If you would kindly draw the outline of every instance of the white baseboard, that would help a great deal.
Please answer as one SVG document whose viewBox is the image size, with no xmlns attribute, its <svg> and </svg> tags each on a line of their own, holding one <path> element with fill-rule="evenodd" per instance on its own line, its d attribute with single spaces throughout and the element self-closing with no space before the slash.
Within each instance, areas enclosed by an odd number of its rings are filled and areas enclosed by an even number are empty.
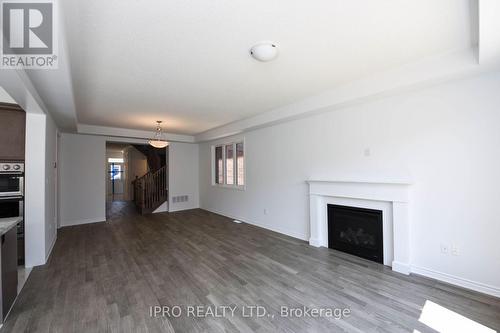
<svg viewBox="0 0 500 333">
<path fill-rule="evenodd" d="M 393 261 L 392 264 L 392 270 L 398 272 L 402 274 L 409 275 L 411 271 L 411 266 L 408 264 L 396 261 Z"/>
<path fill-rule="evenodd" d="M 320 241 L 316 238 L 309 238 L 309 245 L 316 247 L 321 247 Z"/>
<path fill-rule="evenodd" d="M 57 240 L 57 233 L 56 233 L 53 241 L 51 245 L 50 246 L 49 250 L 46 254 L 45 261 L 45 263 L 47 263 L 48 259 L 50 256 L 55 244 Z"/>
<path fill-rule="evenodd" d="M 84 219 L 78 220 L 68 221 L 61 223 L 61 227 L 73 226 L 77 225 L 93 223 L 101 222 L 105 222 L 107 218 L 103 217 L 96 217 L 98 218 Z"/>
<path fill-rule="evenodd" d="M 245 223 L 263 228 L 269 230 L 283 234 L 291 237 L 306 241 L 308 241 L 307 237 L 303 235 L 300 235 L 295 233 L 291 233 L 287 231 L 265 225 L 264 224 L 248 220 L 248 219 L 236 216 L 231 215 L 226 213 L 211 209 L 203 208 L 201 207 L 199 208 L 219 215 L 220 215 L 244 222 Z"/>
<path fill-rule="evenodd" d="M 168 212 L 168 201 L 165 201 L 164 203 L 160 205 L 157 209 L 153 211 L 153 214 L 158 213 Z"/>
<path fill-rule="evenodd" d="M 179 207 L 179 205 L 173 204 L 169 204 L 168 211 L 171 212 L 180 212 L 180 211 L 196 209 L 200 208 L 200 207 L 195 205 L 191 206 Z"/>
<path fill-rule="evenodd" d="M 500 288 L 486 284 L 466 279 L 437 271 L 431 269 L 415 266 L 411 266 L 411 272 L 420 275 L 438 280 L 468 289 L 469 289 L 497 297 L 500 297 Z"/>
</svg>

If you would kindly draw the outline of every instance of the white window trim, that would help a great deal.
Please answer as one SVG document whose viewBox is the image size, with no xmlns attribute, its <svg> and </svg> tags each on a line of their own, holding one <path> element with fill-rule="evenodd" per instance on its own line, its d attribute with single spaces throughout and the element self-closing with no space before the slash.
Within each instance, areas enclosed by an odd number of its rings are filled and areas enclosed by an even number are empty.
<svg viewBox="0 0 500 333">
<path fill-rule="evenodd" d="M 224 142 L 219 143 L 211 146 L 211 185 L 215 187 L 230 189 L 240 190 L 242 191 L 246 190 L 247 179 L 246 175 L 247 167 L 246 152 L 246 148 L 245 139 Z M 226 184 L 226 148 L 224 148 L 228 145 L 233 145 L 233 159 L 234 163 L 233 172 L 233 178 L 236 184 L 232 185 Z M 236 144 L 241 143 L 243 144 L 243 148 L 244 168 L 243 173 L 244 185 L 237 185 L 237 167 Z M 223 179 L 224 183 L 220 184 L 216 183 L 215 169 L 215 151 L 216 147 L 222 147 L 223 173 Z"/>
</svg>

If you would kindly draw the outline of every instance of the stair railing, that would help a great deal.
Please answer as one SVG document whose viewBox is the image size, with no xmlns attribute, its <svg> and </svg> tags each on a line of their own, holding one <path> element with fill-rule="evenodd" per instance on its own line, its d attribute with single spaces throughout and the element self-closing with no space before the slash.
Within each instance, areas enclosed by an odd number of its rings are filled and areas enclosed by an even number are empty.
<svg viewBox="0 0 500 333">
<path fill-rule="evenodd" d="M 150 213 L 160 206 L 161 204 L 167 200 L 167 193 L 166 176 L 167 178 L 166 166 L 165 166 L 154 172 L 149 172 L 143 176 L 135 179 L 133 183 L 134 187 L 134 201 L 141 211 L 143 213 Z"/>
</svg>

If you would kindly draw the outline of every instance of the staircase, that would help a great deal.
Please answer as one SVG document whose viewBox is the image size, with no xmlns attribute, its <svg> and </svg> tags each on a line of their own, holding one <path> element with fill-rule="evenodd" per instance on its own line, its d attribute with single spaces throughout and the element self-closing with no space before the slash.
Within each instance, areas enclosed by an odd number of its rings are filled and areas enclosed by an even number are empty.
<svg viewBox="0 0 500 333">
<path fill-rule="evenodd" d="M 147 159 L 147 163 L 150 170 L 155 171 L 159 169 L 164 166 L 165 166 L 166 162 L 166 153 L 165 149 L 158 149 L 148 145 L 133 145 L 133 147 L 143 154 Z"/>
<path fill-rule="evenodd" d="M 134 194 L 134 202 L 142 215 L 151 213 L 163 204 L 168 199 L 167 186 L 167 178 L 166 165 L 153 172 L 149 172 L 143 176 L 134 180 L 133 182 Z"/>
</svg>

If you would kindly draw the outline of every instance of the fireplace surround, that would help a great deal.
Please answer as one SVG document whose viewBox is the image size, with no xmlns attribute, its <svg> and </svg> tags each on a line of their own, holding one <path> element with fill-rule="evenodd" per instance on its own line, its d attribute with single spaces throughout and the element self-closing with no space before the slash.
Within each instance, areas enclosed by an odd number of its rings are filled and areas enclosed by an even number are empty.
<svg viewBox="0 0 500 333">
<path fill-rule="evenodd" d="M 309 241 L 310 245 L 318 247 L 328 247 L 328 204 L 382 211 L 383 247 L 383 265 L 391 266 L 394 271 L 409 275 L 410 270 L 410 228 L 408 214 L 409 183 L 403 182 L 386 182 L 364 181 L 334 180 L 335 181 L 309 180 L 309 184 L 310 236 Z"/>
</svg>

